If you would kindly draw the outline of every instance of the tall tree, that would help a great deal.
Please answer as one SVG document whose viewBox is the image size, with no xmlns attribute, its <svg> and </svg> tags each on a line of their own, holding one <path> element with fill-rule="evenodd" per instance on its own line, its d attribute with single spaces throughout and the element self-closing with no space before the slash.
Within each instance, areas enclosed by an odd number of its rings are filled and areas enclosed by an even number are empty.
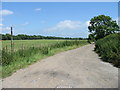
<svg viewBox="0 0 120 90">
<path fill-rule="evenodd" d="M 110 34 L 115 33 L 115 32 L 120 30 L 118 25 L 117 25 L 116 21 L 112 20 L 112 18 L 108 16 L 102 15 L 97 16 L 93 17 L 90 21 L 90 25 L 88 27 L 90 33 L 94 36 L 96 40 L 100 39 Z"/>
</svg>

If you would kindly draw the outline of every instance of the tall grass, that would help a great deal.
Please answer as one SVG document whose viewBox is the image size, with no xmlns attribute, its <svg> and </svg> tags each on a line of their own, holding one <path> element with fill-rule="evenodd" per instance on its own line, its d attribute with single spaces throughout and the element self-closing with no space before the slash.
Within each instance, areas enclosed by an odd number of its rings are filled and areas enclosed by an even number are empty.
<svg viewBox="0 0 120 90">
<path fill-rule="evenodd" d="M 115 66 L 120 67 L 120 33 L 115 33 L 117 34 L 112 34 L 108 36 L 104 37 L 104 38 L 97 41 L 95 47 L 96 52 L 99 53 L 99 54 L 102 58 L 103 60 L 114 64 Z"/>
<path fill-rule="evenodd" d="M 44 45 L 34 46 L 31 45 L 31 47 L 19 49 L 17 51 L 13 52 L 12 52 L 9 50 L 5 50 L 5 48 L 3 48 L 2 53 L 2 57 L 3 73 L 3 77 L 5 77 L 12 74 L 14 72 L 18 69 L 22 68 L 28 65 L 34 63 L 32 62 L 36 62 L 36 61 L 45 57 L 50 56 L 56 53 L 56 52 L 70 49 L 74 48 L 87 44 L 87 41 L 83 40 L 82 41 L 78 40 L 75 41 L 74 39 L 73 41 L 71 40 L 69 41 L 65 41 L 53 43 Z"/>
<path fill-rule="evenodd" d="M 16 51 L 20 49 L 25 48 L 34 47 L 32 46 L 37 47 L 44 46 L 50 44 L 48 45 L 52 44 L 55 44 L 56 42 L 60 42 L 58 43 L 66 41 L 64 40 L 14 40 L 14 51 Z M 6 47 L 8 51 L 9 50 L 11 49 L 11 41 L 10 40 L 6 40 L 4 41 L 3 39 L 2 44 L 2 48 L 6 49 Z M 70 41 L 72 40 L 67 40 Z"/>
</svg>

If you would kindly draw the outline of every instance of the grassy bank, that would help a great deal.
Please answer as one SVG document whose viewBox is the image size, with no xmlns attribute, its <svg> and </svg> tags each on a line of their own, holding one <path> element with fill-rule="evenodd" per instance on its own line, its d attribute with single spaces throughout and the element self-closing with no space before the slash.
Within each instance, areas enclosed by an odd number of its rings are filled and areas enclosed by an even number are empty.
<svg viewBox="0 0 120 90">
<path fill-rule="evenodd" d="M 88 44 L 87 41 L 84 40 L 80 41 L 79 40 L 77 41 L 72 40 L 66 41 L 57 41 L 51 40 L 51 42 L 55 42 L 54 43 L 40 44 L 38 46 L 38 43 L 34 44 L 34 47 L 33 44 L 29 44 L 29 47 L 22 49 L 24 48 L 20 49 L 22 48 L 18 49 L 17 47 L 17 50 L 13 53 L 9 52 L 12 50 L 5 50 L 3 47 L 2 54 L 2 66 L 3 64 L 2 68 L 3 72 L 2 73 L 2 77 L 6 77 L 10 75 L 17 70 L 21 68 L 23 68 L 41 59 L 45 58 L 49 56 L 51 56 L 59 52 L 72 49 Z M 50 40 L 48 41 L 50 42 Z M 44 42 L 43 40 L 42 42 Z"/>
<path fill-rule="evenodd" d="M 120 67 L 120 33 L 115 33 L 117 34 L 112 34 L 108 36 L 104 37 L 104 38 L 97 41 L 95 47 L 96 52 L 99 53 L 99 54 L 102 58 L 104 61 L 109 62 L 113 64 L 118 67 Z"/>
</svg>

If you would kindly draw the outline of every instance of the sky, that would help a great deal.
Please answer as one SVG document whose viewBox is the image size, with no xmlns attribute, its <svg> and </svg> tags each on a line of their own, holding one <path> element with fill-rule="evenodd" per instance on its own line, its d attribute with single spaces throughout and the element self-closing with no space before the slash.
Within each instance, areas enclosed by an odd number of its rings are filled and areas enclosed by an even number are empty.
<svg viewBox="0 0 120 90">
<path fill-rule="evenodd" d="M 0 27 L 2 27 L 2 32 L 3 34 L 8 33 L 10 33 L 10 29 L 11 25 L 14 29 L 14 35 L 20 34 L 37 35 L 49 36 L 68 37 L 81 37 L 85 38 L 88 37 L 89 32 L 88 31 L 89 20 L 95 16 L 101 15 L 105 15 L 110 16 L 113 20 L 117 20 L 118 18 L 118 3 L 116 2 L 3 2 L 2 4 L 2 8 L 0 8 L 0 15 L 3 17 L 0 17 Z"/>
</svg>

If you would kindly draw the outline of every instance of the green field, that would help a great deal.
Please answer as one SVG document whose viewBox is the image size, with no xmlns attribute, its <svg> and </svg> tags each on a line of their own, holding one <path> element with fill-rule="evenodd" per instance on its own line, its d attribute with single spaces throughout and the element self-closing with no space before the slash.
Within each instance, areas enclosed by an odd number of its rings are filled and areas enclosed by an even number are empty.
<svg viewBox="0 0 120 90">
<path fill-rule="evenodd" d="M 16 51 L 20 49 L 25 48 L 33 47 L 34 46 L 35 47 L 46 46 L 57 43 L 63 42 L 66 40 L 15 40 L 13 41 L 14 45 L 14 50 Z M 2 48 L 6 48 L 4 49 L 8 48 L 6 49 L 11 50 L 11 41 L 9 40 L 4 40 L 6 41 L 2 41 Z M 69 41 L 70 41 L 70 40 L 69 39 Z"/>
<path fill-rule="evenodd" d="M 6 77 L 10 75 L 14 72 L 21 68 L 23 68 L 37 61 L 42 59 L 60 52 L 72 49 L 77 48 L 84 45 L 88 44 L 87 40 L 14 40 L 14 50 L 15 51 L 11 52 L 11 46 L 10 41 L 2 41 L 2 68 L 3 72 L 2 73 L 2 77 Z"/>
</svg>

